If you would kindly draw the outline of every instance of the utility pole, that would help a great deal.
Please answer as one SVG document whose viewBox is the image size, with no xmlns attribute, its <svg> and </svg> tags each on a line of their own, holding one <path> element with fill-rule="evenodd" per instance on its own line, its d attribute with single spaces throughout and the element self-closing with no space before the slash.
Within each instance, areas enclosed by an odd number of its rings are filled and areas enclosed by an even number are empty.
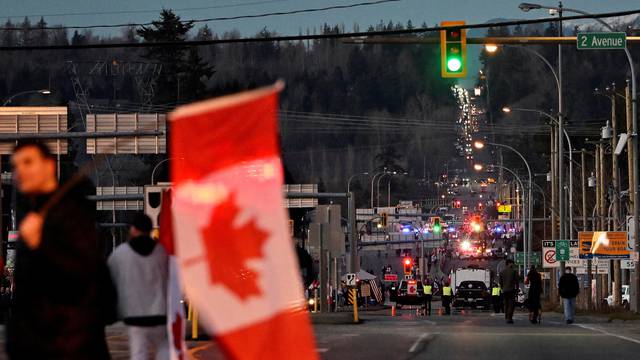
<svg viewBox="0 0 640 360">
<path fill-rule="evenodd" d="M 557 157 L 556 146 L 557 144 L 556 127 L 552 125 L 550 142 L 551 160 L 551 212 L 550 210 L 551 218 L 551 240 L 557 240 L 557 223 L 558 217 L 556 216 L 557 206 Z M 558 290 L 556 284 L 557 284 L 556 273 L 555 269 L 552 269 L 550 279 L 551 283 L 550 290 L 550 302 L 555 305 L 558 298 Z"/>
<path fill-rule="evenodd" d="M 558 81 L 559 85 L 558 90 L 558 130 L 557 135 L 558 177 L 559 221 L 559 233 L 560 239 L 566 239 L 566 225 L 564 199 L 564 167 L 563 144 L 564 140 L 563 105 L 563 93 L 562 82 L 563 78 L 562 73 L 562 44 L 558 44 Z M 558 10 L 559 22 L 558 33 L 559 37 L 563 36 L 563 27 L 562 23 L 563 7 L 562 2 L 559 2 Z M 565 261 L 560 261 L 560 269 L 562 275 L 565 271 Z"/>
<path fill-rule="evenodd" d="M 631 209 L 633 209 L 635 204 L 634 205 L 636 187 L 634 183 L 634 178 L 631 172 L 633 168 L 634 161 L 632 136 L 628 136 L 627 143 L 627 149 L 628 173 L 629 204 Z M 628 135 L 633 134 L 633 123 L 631 93 L 631 87 L 629 81 L 627 80 L 625 88 L 626 131 Z M 636 244 L 635 251 L 640 250 Z M 637 268 L 634 275 L 638 277 Z M 626 277 L 632 281 L 631 276 Z M 633 225 L 637 227 L 637 224 Z"/>
<path fill-rule="evenodd" d="M 602 181 L 602 177 L 600 173 L 600 144 L 596 144 L 595 153 L 595 163 L 596 189 L 596 200 L 594 217 L 595 217 L 593 221 L 594 225 L 593 231 L 601 231 L 600 218 L 600 205 L 601 199 L 600 192 L 600 188 Z M 602 285 L 601 281 L 600 276 L 596 271 L 596 309 L 600 309 L 600 301 L 597 300 L 602 298 L 601 293 Z M 597 264 L 596 269 L 597 271 Z"/>
<path fill-rule="evenodd" d="M 613 231 L 617 230 L 620 224 L 619 213 L 619 195 L 620 189 L 618 173 L 618 160 L 614 150 L 612 153 L 612 177 L 611 177 L 613 189 L 612 207 L 613 209 Z M 621 265 L 620 260 L 613 260 L 613 280 L 614 284 L 613 293 L 614 304 L 616 307 L 621 305 L 621 284 Z M 616 99 L 615 88 L 613 85 L 613 92 L 611 96 L 611 124 L 612 128 L 611 145 L 612 150 L 616 148 L 618 138 L 617 133 Z"/>
<path fill-rule="evenodd" d="M 581 150 L 581 185 L 582 193 L 582 213 L 583 223 L 582 225 L 583 231 L 588 231 L 588 224 L 586 194 L 586 163 L 585 159 L 586 151 L 583 147 Z M 592 263 L 590 259 L 587 262 L 588 293 L 587 300 L 587 309 L 590 310 L 592 309 Z"/>
<path fill-rule="evenodd" d="M 598 145 L 599 150 L 598 154 L 599 158 L 599 166 L 600 180 L 598 184 L 599 190 L 599 198 L 600 196 L 598 213 L 600 230 L 603 231 L 606 227 L 606 185 L 605 156 L 605 144 L 601 142 Z M 600 287 L 601 293 L 598 299 L 606 298 L 606 293 L 608 290 L 608 282 L 606 282 L 606 278 L 608 278 L 608 275 L 600 275 L 601 281 L 602 286 Z"/>
</svg>

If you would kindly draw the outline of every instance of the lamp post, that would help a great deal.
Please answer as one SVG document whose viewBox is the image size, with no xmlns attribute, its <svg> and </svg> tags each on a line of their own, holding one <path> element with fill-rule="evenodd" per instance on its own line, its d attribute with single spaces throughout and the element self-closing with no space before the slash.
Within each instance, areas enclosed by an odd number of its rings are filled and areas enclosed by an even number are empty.
<svg viewBox="0 0 640 360">
<path fill-rule="evenodd" d="M 399 174 L 392 174 L 390 178 L 389 177 L 388 186 L 387 207 L 390 207 L 390 196 L 391 184 L 393 177 L 393 176 L 398 175 L 408 175 L 408 173 L 406 172 Z"/>
<path fill-rule="evenodd" d="M 387 173 L 387 169 L 385 167 L 384 170 L 381 172 L 375 173 L 371 178 L 371 207 L 373 210 L 374 206 L 374 183 L 375 179 L 378 175 L 382 175 Z"/>
<path fill-rule="evenodd" d="M 569 136 L 565 128 L 563 128 L 563 133 L 567 141 L 567 144 L 569 148 L 569 206 L 569 224 L 570 224 L 568 233 L 569 237 L 569 240 L 573 240 L 573 159 L 572 155 L 573 153 L 573 149 L 571 141 Z M 505 107 L 501 110 L 506 113 L 509 113 L 513 111 L 528 112 L 536 113 L 544 116 L 548 118 L 551 122 L 557 126 L 559 125 L 558 121 L 555 117 L 548 113 L 540 110 L 533 109 L 517 108 Z M 559 156 L 563 156 L 562 153 L 562 149 L 559 149 Z"/>
<path fill-rule="evenodd" d="M 383 174 L 378 178 L 377 185 L 377 199 L 376 204 L 379 208 L 380 204 L 380 191 L 379 186 L 380 188 L 380 182 L 385 176 L 386 175 L 390 175 L 392 176 L 397 174 L 396 170 L 392 172 L 387 172 Z"/>
<path fill-rule="evenodd" d="M 350 186 L 351 182 L 355 177 L 365 175 L 369 175 L 369 173 L 367 172 L 362 172 L 364 173 L 360 173 L 352 175 L 348 180 L 347 185 L 347 193 L 351 192 L 350 191 Z"/>
<path fill-rule="evenodd" d="M 48 89 L 41 89 L 37 90 L 31 90 L 19 92 L 10 96 L 3 102 L 2 106 L 6 106 L 10 103 L 11 103 L 13 99 L 19 96 L 27 94 L 38 93 L 42 95 L 49 95 L 53 92 L 52 91 Z"/>
<path fill-rule="evenodd" d="M 490 142 L 475 141 L 473 146 L 477 149 L 481 149 L 485 147 L 485 145 L 489 145 L 497 147 L 505 148 L 517 154 L 523 161 L 527 169 L 528 173 L 528 186 L 529 188 L 527 209 L 528 217 L 527 241 L 527 247 L 529 251 L 531 250 L 532 240 L 532 215 L 531 217 L 532 209 L 531 203 L 532 195 L 532 175 L 530 167 L 524 156 L 518 151 L 514 148 L 508 145 Z M 525 253 L 525 269 L 529 265 L 527 261 L 530 257 L 531 254 Z"/>
<path fill-rule="evenodd" d="M 557 123 L 560 130 L 557 135 L 551 134 L 555 141 L 552 141 L 552 148 L 555 144 L 556 153 L 561 155 L 562 143 L 562 132 L 566 133 L 562 125 L 562 115 L 563 107 L 562 103 L 561 62 L 561 48 L 559 44 L 558 49 L 559 53 L 558 62 L 558 73 L 548 60 L 542 55 L 536 51 L 525 47 L 516 47 L 533 55 L 542 61 L 550 71 L 554 78 L 556 84 L 558 95 L 558 119 Z M 564 237 L 563 233 L 564 227 L 564 206 L 563 185 L 562 156 L 558 156 L 558 163 L 554 165 L 554 160 L 552 155 L 551 160 L 551 169 L 557 165 L 559 171 L 557 193 L 553 181 L 552 184 L 552 208 L 555 207 L 556 199 L 556 192 L 558 195 L 558 202 L 560 210 L 559 214 L 560 232 L 560 238 Z M 518 7 L 525 12 L 534 9 L 540 8 L 540 5 L 534 4 L 523 3 Z M 492 53 L 498 50 L 498 46 L 484 47 L 487 52 Z M 555 239 L 555 226 L 552 220 L 551 228 L 552 238 Z M 561 262 L 561 269 L 564 273 L 564 262 Z M 561 19 L 561 8 L 559 12 Z M 560 22 L 560 32 L 562 27 Z"/>
<path fill-rule="evenodd" d="M 507 171 L 511 174 L 518 183 L 522 189 L 524 189 L 522 182 L 518 175 L 512 170 L 506 167 L 499 165 L 489 165 L 486 167 L 490 168 L 492 167 Z M 523 198 L 522 215 L 522 221 L 523 235 L 525 231 L 525 207 L 524 205 L 525 199 L 524 197 L 525 195 L 523 190 L 522 198 Z M 523 248 L 524 249 L 526 254 L 526 249 L 528 249 L 528 244 L 525 243 L 524 238 L 523 240 Z M 525 255 L 525 259 L 527 258 Z M 525 264 L 525 268 L 526 270 L 526 266 Z M 531 216 L 531 214 L 528 215 Z M 529 260 L 530 262 L 530 257 Z"/>
<path fill-rule="evenodd" d="M 633 198 L 632 202 L 633 208 L 633 223 L 637 225 L 634 227 L 634 238 L 636 251 L 640 250 L 640 226 L 638 226 L 639 204 L 640 198 L 638 189 L 638 146 L 637 95 L 635 69 L 633 59 L 629 50 L 626 46 L 624 49 L 630 69 L 631 82 L 632 130 L 632 134 L 628 134 L 632 137 L 633 165 L 630 171 L 630 177 L 633 178 Z M 522 11 L 528 11 L 534 9 L 546 9 L 558 11 L 560 19 L 560 25 L 562 25 L 562 13 L 563 11 L 586 15 L 592 15 L 589 13 L 581 10 L 569 8 L 564 8 L 561 3 L 556 7 L 543 6 L 538 4 L 523 3 L 519 6 Z M 635 295 L 635 301 L 631 301 L 631 308 L 636 311 L 640 310 L 640 262 L 636 262 L 635 269 L 636 278 L 632 285 L 631 295 Z M 613 27 L 606 22 L 599 18 L 593 18 L 610 31 L 616 31 Z M 561 46 L 559 43 L 559 57 L 561 54 Z M 560 26 L 560 36 L 562 32 L 562 26 Z M 559 58 L 559 67 L 561 64 L 560 57 Z"/>
</svg>

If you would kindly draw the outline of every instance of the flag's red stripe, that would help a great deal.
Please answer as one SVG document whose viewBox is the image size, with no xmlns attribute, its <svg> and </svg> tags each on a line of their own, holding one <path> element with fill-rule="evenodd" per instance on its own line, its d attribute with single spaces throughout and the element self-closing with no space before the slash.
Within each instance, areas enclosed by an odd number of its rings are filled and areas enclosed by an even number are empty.
<svg viewBox="0 0 640 360">
<path fill-rule="evenodd" d="M 314 339 L 307 313 L 303 310 L 295 312 L 283 312 L 265 321 L 227 333 L 219 334 L 217 338 L 225 352 L 228 358 L 240 360 L 269 359 L 280 359 L 313 360 L 318 358 L 315 348 Z"/>
<path fill-rule="evenodd" d="M 177 159 L 172 164 L 172 180 L 176 183 L 189 180 L 197 180 L 207 176 L 216 171 L 246 161 L 250 161 L 279 154 L 279 148 L 277 138 L 277 92 L 269 95 L 258 98 L 249 103 L 245 102 L 236 105 L 207 112 L 171 119 L 171 149 L 172 157 Z"/>
</svg>

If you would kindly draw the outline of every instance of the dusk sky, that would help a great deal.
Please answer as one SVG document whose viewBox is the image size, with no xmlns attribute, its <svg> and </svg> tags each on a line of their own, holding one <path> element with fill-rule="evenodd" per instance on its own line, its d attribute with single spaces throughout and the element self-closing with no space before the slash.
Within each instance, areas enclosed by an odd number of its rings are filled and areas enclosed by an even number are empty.
<svg viewBox="0 0 640 360">
<path fill-rule="evenodd" d="M 193 19 L 258 14 L 276 11 L 286 11 L 372 1 L 370 0 L 183 0 L 111 0 L 107 1 L 85 0 L 2 0 L 2 14 L 0 21 L 6 21 L 7 16 L 16 22 L 28 16 L 36 20 L 42 15 L 49 24 L 83 25 L 102 24 L 110 24 L 147 22 L 156 18 L 158 13 L 162 7 L 174 9 L 184 19 Z M 239 20 L 210 22 L 209 26 L 217 33 L 237 28 L 244 36 L 252 35 L 265 27 L 276 31 L 281 34 L 298 34 L 300 30 L 321 26 L 325 22 L 329 24 L 344 24 L 349 30 L 355 22 L 363 27 L 383 21 L 405 22 L 411 20 L 416 26 L 424 21 L 432 25 L 444 20 L 464 20 L 471 24 L 497 18 L 509 18 L 528 19 L 546 16 L 546 12 L 541 10 L 524 13 L 518 9 L 519 0 L 452 0 L 448 1 L 434 0 L 401 0 L 401 1 L 369 6 L 312 13 Z M 591 12 L 607 12 L 636 9 L 640 7 L 638 0 L 617 0 L 613 1 L 593 0 L 569 0 L 563 2 L 565 7 L 571 7 Z M 557 5 L 557 2 L 545 1 L 541 4 Z M 97 34 L 105 31 L 96 30 Z"/>
</svg>

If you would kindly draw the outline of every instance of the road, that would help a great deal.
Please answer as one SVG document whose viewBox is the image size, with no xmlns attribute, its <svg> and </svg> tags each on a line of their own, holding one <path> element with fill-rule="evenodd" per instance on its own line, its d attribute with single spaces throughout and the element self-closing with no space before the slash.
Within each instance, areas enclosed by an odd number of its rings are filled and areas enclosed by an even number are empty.
<svg viewBox="0 0 640 360">
<path fill-rule="evenodd" d="M 577 324 L 569 325 L 563 324 L 561 315 L 556 313 L 545 313 L 541 325 L 532 325 L 527 321 L 525 312 L 517 312 L 514 317 L 516 323 L 510 326 L 504 322 L 503 315 L 480 311 L 467 311 L 450 316 L 434 315 L 430 317 L 416 316 L 414 310 L 401 310 L 396 317 L 389 316 L 389 311 L 367 312 L 360 317 L 364 320 L 362 324 L 314 324 L 318 352 L 323 360 L 370 360 L 385 359 L 416 360 L 420 359 L 479 360 L 517 359 L 524 360 L 553 359 L 578 359 L 582 360 L 627 359 L 640 352 L 640 323 L 632 321 L 625 323 L 608 323 L 596 319 L 577 316 Z M 192 344 L 191 356 L 195 359 L 225 359 L 215 343 Z"/>
<path fill-rule="evenodd" d="M 412 311 L 408 310 L 395 317 L 383 315 L 364 315 L 365 322 L 360 325 L 315 325 L 318 347 L 323 359 L 471 359 L 478 360 L 487 359 L 496 360 L 496 356 L 506 359 L 561 359 L 572 358 L 584 360 L 593 359 L 622 359 L 640 351 L 640 331 L 638 325 L 627 335 L 620 335 L 619 327 L 612 328 L 605 324 L 588 324 L 564 325 L 559 314 L 547 314 L 541 325 L 532 325 L 527 322 L 525 313 L 517 313 L 515 325 L 505 324 L 502 316 L 484 312 L 471 312 L 449 316 L 416 317 Z"/>
</svg>

